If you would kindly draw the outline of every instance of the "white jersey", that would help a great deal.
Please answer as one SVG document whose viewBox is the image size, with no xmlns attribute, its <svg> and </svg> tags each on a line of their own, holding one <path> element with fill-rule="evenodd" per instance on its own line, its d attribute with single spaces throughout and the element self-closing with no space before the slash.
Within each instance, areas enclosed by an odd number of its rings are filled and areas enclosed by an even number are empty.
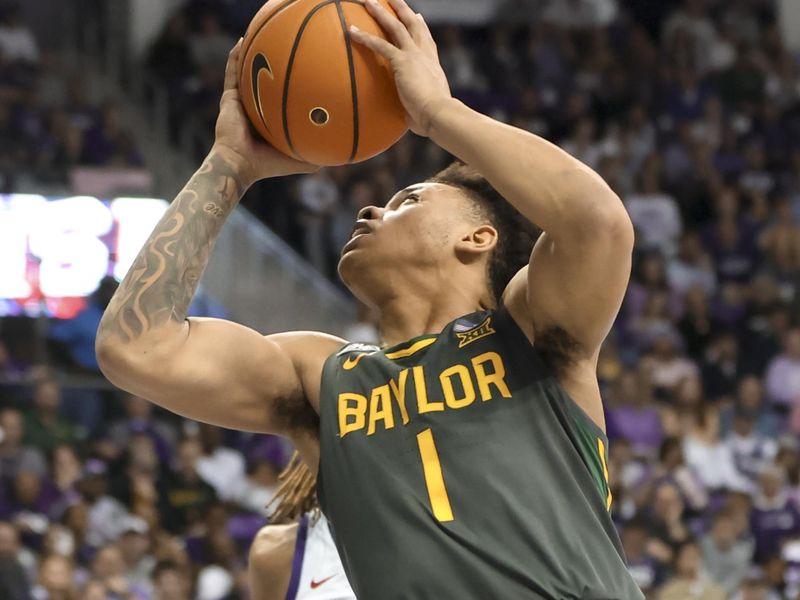
<svg viewBox="0 0 800 600">
<path fill-rule="evenodd" d="M 306 515 L 301 519 L 298 529 L 289 587 L 286 600 L 352 600 L 356 599 L 347 579 L 326 519 L 322 515 L 315 523 Z"/>
</svg>

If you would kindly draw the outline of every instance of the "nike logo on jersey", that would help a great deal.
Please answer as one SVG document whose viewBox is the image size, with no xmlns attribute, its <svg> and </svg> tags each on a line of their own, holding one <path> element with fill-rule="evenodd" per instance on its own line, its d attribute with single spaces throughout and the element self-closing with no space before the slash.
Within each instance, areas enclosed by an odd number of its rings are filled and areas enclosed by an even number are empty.
<svg viewBox="0 0 800 600">
<path fill-rule="evenodd" d="M 362 353 L 354 356 L 349 356 L 343 364 L 343 369 L 347 370 L 351 370 L 357 366 L 357 365 L 364 356 L 367 356 L 367 353 Z"/>
<path fill-rule="evenodd" d="M 310 584 L 311 588 L 312 589 L 316 589 L 335 577 L 335 574 L 328 577 L 318 581 L 315 581 L 313 578 Z"/>
</svg>

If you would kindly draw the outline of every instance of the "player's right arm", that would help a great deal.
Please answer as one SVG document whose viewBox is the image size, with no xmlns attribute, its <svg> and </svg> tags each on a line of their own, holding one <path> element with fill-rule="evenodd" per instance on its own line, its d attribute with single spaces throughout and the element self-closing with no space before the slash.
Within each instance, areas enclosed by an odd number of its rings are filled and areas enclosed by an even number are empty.
<svg viewBox="0 0 800 600">
<path fill-rule="evenodd" d="M 330 354 L 341 341 L 323 334 L 297 333 L 264 337 L 249 328 L 219 319 L 187 319 L 187 310 L 223 224 L 249 186 L 258 179 L 311 171 L 313 167 L 286 157 L 251 135 L 236 87 L 240 48 L 239 44 L 231 53 L 216 131 L 216 143 L 204 163 L 173 202 L 145 244 L 105 312 L 97 335 L 97 354 L 101 369 L 112 383 L 184 416 L 226 427 L 255 431 L 287 433 L 297 406 L 315 398 L 313 371 L 317 377 L 326 352 Z"/>
</svg>

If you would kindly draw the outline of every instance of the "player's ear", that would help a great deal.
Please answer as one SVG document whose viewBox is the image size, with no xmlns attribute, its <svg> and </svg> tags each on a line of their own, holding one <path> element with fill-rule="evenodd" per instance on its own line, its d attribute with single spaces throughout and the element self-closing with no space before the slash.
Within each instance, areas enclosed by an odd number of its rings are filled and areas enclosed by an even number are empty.
<svg viewBox="0 0 800 600">
<path fill-rule="evenodd" d="M 459 237 L 456 242 L 456 253 L 465 260 L 474 260 L 494 250 L 498 241 L 498 233 L 496 229 L 490 225 L 482 225 L 468 230 Z"/>
</svg>

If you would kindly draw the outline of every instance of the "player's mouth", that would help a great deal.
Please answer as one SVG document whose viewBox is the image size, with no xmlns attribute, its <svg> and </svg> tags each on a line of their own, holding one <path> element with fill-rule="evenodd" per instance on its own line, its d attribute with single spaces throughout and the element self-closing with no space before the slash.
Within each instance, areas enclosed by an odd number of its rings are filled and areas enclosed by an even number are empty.
<svg viewBox="0 0 800 600">
<path fill-rule="evenodd" d="M 351 240 L 360 235 L 372 233 L 373 229 L 367 220 L 361 219 L 356 222 L 356 223 L 352 231 L 351 236 Z"/>
<path fill-rule="evenodd" d="M 356 245 L 358 241 L 373 233 L 373 229 L 367 221 L 363 220 L 359 220 L 354 227 L 349 240 L 342 249 L 342 254 L 343 254 L 351 249 Z"/>
</svg>

